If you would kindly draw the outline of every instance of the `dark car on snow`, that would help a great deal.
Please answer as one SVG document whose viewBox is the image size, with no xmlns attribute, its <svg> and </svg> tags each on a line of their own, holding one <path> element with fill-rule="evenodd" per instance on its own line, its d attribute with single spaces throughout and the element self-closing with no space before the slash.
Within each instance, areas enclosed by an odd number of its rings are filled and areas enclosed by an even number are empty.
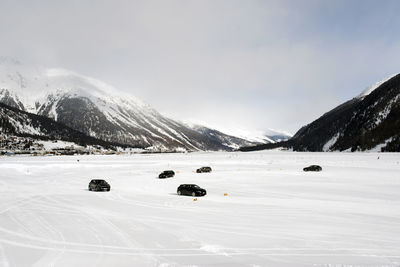
<svg viewBox="0 0 400 267">
<path fill-rule="evenodd" d="M 303 171 L 308 172 L 308 171 L 312 171 L 317 172 L 322 171 L 322 167 L 318 165 L 313 165 L 303 168 Z"/>
<path fill-rule="evenodd" d="M 91 191 L 110 191 L 110 186 L 105 180 L 99 179 L 94 179 L 92 180 L 91 180 L 88 186 L 88 190 Z"/>
<path fill-rule="evenodd" d="M 206 190 L 202 188 L 197 185 L 193 184 L 181 184 L 177 189 L 177 194 L 180 195 L 186 195 L 195 197 L 196 196 L 203 196 L 207 194 Z"/>
<path fill-rule="evenodd" d="M 174 171 L 170 170 L 165 170 L 167 171 L 163 171 L 161 174 L 160 173 L 158 177 L 161 178 L 167 178 L 174 177 L 175 173 Z"/>
<path fill-rule="evenodd" d="M 204 173 L 211 172 L 212 171 L 211 167 L 202 167 L 198 169 L 195 171 L 198 173 Z"/>
</svg>

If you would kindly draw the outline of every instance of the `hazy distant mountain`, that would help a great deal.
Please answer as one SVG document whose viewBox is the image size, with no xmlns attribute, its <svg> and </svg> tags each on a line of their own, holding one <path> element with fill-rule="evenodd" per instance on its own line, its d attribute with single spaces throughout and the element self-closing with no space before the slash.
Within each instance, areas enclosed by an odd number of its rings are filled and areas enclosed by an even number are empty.
<svg viewBox="0 0 400 267">
<path fill-rule="evenodd" d="M 368 88 L 358 96 L 348 101 L 325 114 L 313 122 L 303 127 L 287 142 L 283 142 L 276 145 L 264 145 L 248 148 L 242 150 L 254 150 L 270 148 L 281 146 L 292 148 L 296 151 L 360 151 L 368 150 L 387 151 L 400 151 L 400 74 L 398 74 L 379 82 Z"/>
<path fill-rule="evenodd" d="M 271 129 L 268 129 L 268 130 L 264 132 L 264 136 L 265 136 L 275 142 L 287 141 L 288 140 L 293 137 L 293 135 L 287 132 L 283 131 L 279 131 Z"/>
<path fill-rule="evenodd" d="M 241 146 L 254 145 L 255 143 L 210 129 L 194 129 L 162 115 L 148 105 L 131 95 L 119 91 L 101 81 L 72 72 L 60 69 L 43 69 L 30 66 L 26 66 L 15 60 L 3 57 L 0 61 L 0 102 L 27 112 L 45 116 L 70 127 L 87 135 L 110 142 L 115 142 L 140 147 L 151 147 L 157 150 L 185 149 L 190 150 L 230 150 Z"/>
<path fill-rule="evenodd" d="M 285 131 L 269 129 L 265 130 L 258 130 L 252 131 L 246 130 L 242 128 L 238 128 L 234 129 L 228 130 L 223 130 L 224 133 L 229 134 L 236 137 L 250 141 L 254 143 L 263 144 L 267 144 L 279 142 L 289 140 L 293 135 Z M 194 126 L 189 126 L 195 129 L 197 128 Z"/>
</svg>

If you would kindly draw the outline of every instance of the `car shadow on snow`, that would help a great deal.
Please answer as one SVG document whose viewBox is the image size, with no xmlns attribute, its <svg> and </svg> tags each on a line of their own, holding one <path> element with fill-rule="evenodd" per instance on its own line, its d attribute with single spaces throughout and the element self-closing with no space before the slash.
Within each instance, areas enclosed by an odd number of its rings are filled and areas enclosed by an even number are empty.
<svg viewBox="0 0 400 267">
<path fill-rule="evenodd" d="M 86 189 L 81 189 L 82 191 L 95 192 L 93 193 L 100 192 L 98 193 L 107 192 L 111 192 L 109 191 L 90 191 L 89 189 L 85 188 Z"/>
</svg>

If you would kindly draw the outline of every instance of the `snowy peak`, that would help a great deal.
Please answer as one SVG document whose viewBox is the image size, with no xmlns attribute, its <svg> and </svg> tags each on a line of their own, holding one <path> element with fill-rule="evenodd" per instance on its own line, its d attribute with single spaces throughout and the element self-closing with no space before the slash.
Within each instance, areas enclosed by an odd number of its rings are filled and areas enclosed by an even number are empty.
<svg viewBox="0 0 400 267">
<path fill-rule="evenodd" d="M 162 115 L 142 101 L 131 95 L 120 91 L 113 87 L 99 80 L 76 73 L 68 70 L 56 68 L 49 69 L 24 65 L 14 59 L 3 59 L 0 63 L 0 102 L 16 108 L 53 119 L 87 135 L 107 141 L 141 147 L 147 147 L 161 151 L 167 151 L 181 149 L 192 150 L 231 150 L 239 146 L 255 144 L 246 140 L 230 136 L 217 131 L 210 135 L 211 129 L 196 130 Z"/>
<path fill-rule="evenodd" d="M 8 91 L 8 94 L 15 96 L 31 111 L 35 111 L 36 107 L 36 102 L 45 102 L 48 98 L 53 99 L 60 96 L 71 97 L 84 97 L 99 102 L 105 102 L 132 107 L 133 106 L 142 108 L 148 106 L 138 99 L 131 95 L 124 93 L 109 85 L 99 80 L 76 73 L 68 70 L 52 68 L 48 69 L 37 67 L 27 67 L 13 60 L 4 60 L 0 62 L 0 88 Z"/>
<path fill-rule="evenodd" d="M 367 96 L 373 92 L 376 89 L 389 80 L 399 74 L 392 74 L 386 78 L 368 87 L 359 95 L 355 98 L 361 99 Z"/>
<path fill-rule="evenodd" d="M 46 69 L 44 72 L 44 76 L 48 83 L 47 87 L 52 88 L 57 88 L 57 91 L 64 91 L 70 96 L 81 97 L 85 97 L 93 99 L 98 99 L 116 104 L 128 106 L 149 107 L 142 101 L 131 95 L 118 90 L 112 86 L 102 81 L 67 70 L 63 69 Z"/>
</svg>

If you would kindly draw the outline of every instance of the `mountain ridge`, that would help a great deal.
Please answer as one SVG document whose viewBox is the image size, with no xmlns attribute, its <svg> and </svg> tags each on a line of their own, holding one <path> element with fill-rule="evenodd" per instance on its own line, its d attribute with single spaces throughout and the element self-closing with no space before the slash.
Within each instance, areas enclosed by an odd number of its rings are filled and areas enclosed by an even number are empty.
<svg viewBox="0 0 400 267">
<path fill-rule="evenodd" d="M 223 133 L 209 128 L 207 132 L 214 131 L 214 136 L 206 135 L 203 127 L 201 130 L 190 128 L 184 124 L 164 116 L 151 107 L 135 97 L 120 91 L 105 83 L 96 79 L 78 74 L 74 72 L 61 69 L 49 69 L 31 68 L 14 61 L 0 61 L 0 102 L 34 114 L 41 115 L 52 119 L 90 136 L 109 142 L 114 142 L 137 147 L 151 147 L 161 151 L 184 149 L 189 151 L 212 150 L 232 150 L 245 145 L 253 145 L 257 143 Z"/>
<path fill-rule="evenodd" d="M 304 126 L 290 139 L 286 142 L 282 142 L 275 144 L 268 144 L 250 147 L 244 147 L 239 150 L 248 151 L 275 148 L 280 146 L 297 151 L 390 151 L 400 152 L 400 74 L 396 74 L 375 84 L 356 97 L 347 101 L 333 109 L 327 112 L 311 123 Z"/>
</svg>

